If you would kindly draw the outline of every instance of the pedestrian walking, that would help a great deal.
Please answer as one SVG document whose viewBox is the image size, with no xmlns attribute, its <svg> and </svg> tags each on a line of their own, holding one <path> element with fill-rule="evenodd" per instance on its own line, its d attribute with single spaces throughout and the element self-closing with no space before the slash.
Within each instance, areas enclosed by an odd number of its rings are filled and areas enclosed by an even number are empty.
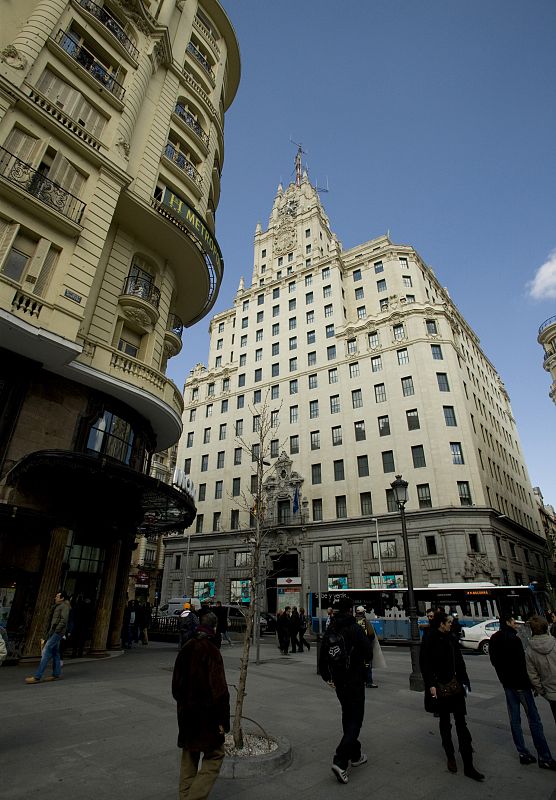
<svg viewBox="0 0 556 800">
<path fill-rule="evenodd" d="M 452 617 L 451 634 L 455 640 L 459 643 L 461 636 L 461 632 L 462 628 L 457 612 L 455 612 L 451 615 Z"/>
<path fill-rule="evenodd" d="M 179 651 L 175 664 L 172 682 L 172 694 L 177 703 L 178 733 L 178 747 L 182 749 L 179 783 L 179 800 L 203 800 L 208 797 L 220 771 L 225 752 L 224 747 L 225 734 L 230 728 L 230 712 L 229 695 L 221 652 L 215 644 L 217 616 L 210 611 L 204 614 L 193 635 Z"/>
<path fill-rule="evenodd" d="M 228 609 L 222 605 L 221 601 L 217 600 L 214 608 L 212 609 L 217 618 L 217 633 L 221 636 L 221 640 L 227 642 L 231 646 L 233 644 L 228 631 Z"/>
<path fill-rule="evenodd" d="M 366 618 L 365 609 L 363 606 L 357 606 L 356 611 L 355 619 L 365 635 L 369 640 L 371 644 L 370 659 L 365 663 L 366 671 L 366 680 L 365 682 L 366 688 L 378 688 L 378 686 L 373 680 L 373 648 L 376 635 L 375 631 L 373 627 Z"/>
<path fill-rule="evenodd" d="M 280 652 L 284 655 L 288 655 L 290 639 L 289 626 L 289 607 L 288 607 L 282 611 L 278 611 L 276 627 Z"/>
<path fill-rule="evenodd" d="M 491 637 L 489 643 L 489 656 L 504 689 L 512 736 L 521 765 L 530 765 L 538 761 L 538 766 L 543 769 L 556 770 L 556 762 L 553 758 L 544 734 L 542 723 L 535 702 L 527 669 L 524 649 L 517 632 L 517 622 L 512 616 L 500 619 L 500 630 Z M 521 705 L 524 708 L 538 759 L 533 756 L 525 744 L 521 723 Z"/>
<path fill-rule="evenodd" d="M 534 614 L 529 620 L 529 624 L 532 634 L 526 652 L 526 665 L 528 676 L 534 690 L 549 702 L 555 720 L 556 722 L 556 639 L 548 631 L 549 626 L 546 618 Z"/>
<path fill-rule="evenodd" d="M 0 626 L 0 666 L 6 658 L 8 654 L 7 643 L 7 634 L 4 628 Z"/>
<path fill-rule="evenodd" d="M 300 608 L 299 613 L 299 646 L 300 652 L 303 652 L 303 647 L 305 646 L 308 652 L 310 649 L 310 642 L 305 638 L 305 634 L 307 630 L 308 626 L 308 620 L 304 608 Z"/>
<path fill-rule="evenodd" d="M 296 653 L 298 649 L 300 653 L 304 651 L 298 639 L 300 630 L 300 621 L 299 614 L 297 607 L 293 607 L 289 619 L 289 634 L 291 646 L 291 652 Z"/>
<path fill-rule="evenodd" d="M 41 682 L 44 673 L 50 660 L 52 660 L 52 675 L 44 679 L 48 681 L 60 680 L 61 676 L 60 644 L 67 629 L 70 607 L 67 594 L 63 591 L 57 593 L 54 599 L 54 605 L 49 626 L 46 635 L 39 666 L 34 675 L 25 679 L 26 684 L 35 684 Z"/>
<path fill-rule="evenodd" d="M 327 610 L 327 617 L 325 625 L 326 630 L 329 626 L 333 617 L 334 611 L 335 610 L 331 607 L 330 606 Z"/>
<path fill-rule="evenodd" d="M 458 744 L 464 767 L 464 775 L 477 781 L 482 781 L 485 776 L 476 769 L 473 762 L 472 738 L 466 722 L 466 694 L 471 688 L 461 650 L 451 634 L 451 619 L 443 612 L 436 612 L 430 624 L 430 631 L 421 646 L 422 650 L 420 661 L 423 678 L 427 691 L 425 695 L 425 710 L 432 712 L 436 711 L 439 717 L 439 729 L 444 750 L 446 754 L 448 771 L 457 773 L 457 765 L 451 731 L 452 727 L 451 718 L 453 716 L 457 734 Z"/>
<path fill-rule="evenodd" d="M 324 634 L 319 655 L 319 672 L 324 681 L 334 688 L 342 710 L 342 721 L 343 735 L 333 758 L 332 770 L 339 783 L 347 784 L 349 780 L 347 769 L 350 763 L 353 768 L 367 763 L 367 755 L 362 752 L 359 736 L 364 716 L 366 663 L 370 659 L 371 647 L 370 641 L 353 617 L 350 598 L 341 598 L 337 604 L 337 612 Z"/>
<path fill-rule="evenodd" d="M 199 624 L 199 620 L 195 613 L 191 610 L 191 606 L 189 602 L 185 602 L 183 605 L 183 609 L 178 620 L 179 646 L 180 650 L 193 636 L 196 628 Z"/>
</svg>

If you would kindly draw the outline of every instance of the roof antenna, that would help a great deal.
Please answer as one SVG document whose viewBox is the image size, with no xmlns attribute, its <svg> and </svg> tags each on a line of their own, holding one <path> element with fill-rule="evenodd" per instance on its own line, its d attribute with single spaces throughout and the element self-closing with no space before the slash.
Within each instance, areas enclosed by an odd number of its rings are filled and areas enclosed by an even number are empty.
<svg viewBox="0 0 556 800">
<path fill-rule="evenodd" d="M 303 154 L 307 155 L 306 151 L 302 150 L 302 144 L 296 142 L 290 137 L 290 142 L 297 146 L 298 149 L 296 154 L 295 161 L 295 176 L 296 174 L 295 182 L 296 186 L 300 187 L 301 183 L 302 173 L 302 164 L 301 155 Z"/>
</svg>

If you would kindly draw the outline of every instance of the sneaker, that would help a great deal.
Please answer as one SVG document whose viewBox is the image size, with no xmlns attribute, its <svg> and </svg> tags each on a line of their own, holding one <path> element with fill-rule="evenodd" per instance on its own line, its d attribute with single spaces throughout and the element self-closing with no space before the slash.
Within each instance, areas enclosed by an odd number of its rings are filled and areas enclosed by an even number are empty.
<svg viewBox="0 0 556 800">
<path fill-rule="evenodd" d="M 367 754 L 361 753 L 359 759 L 351 761 L 351 766 L 353 767 L 357 767 L 366 764 L 368 760 Z"/>
<path fill-rule="evenodd" d="M 544 769 L 552 770 L 556 770 L 556 761 L 553 759 L 549 759 L 551 760 L 543 761 L 539 760 L 538 763 L 539 768 Z"/>
<path fill-rule="evenodd" d="M 62 676 L 53 676 L 53 675 L 45 678 L 44 681 L 52 682 L 53 681 L 57 681 L 62 679 Z"/>
<path fill-rule="evenodd" d="M 536 758 L 530 754 L 520 754 L 519 756 L 520 764 L 523 765 L 529 765 L 535 763 L 536 763 Z"/>
<path fill-rule="evenodd" d="M 33 676 L 25 678 L 25 682 L 28 684 L 36 684 L 41 682 L 41 680 Z"/>
<path fill-rule="evenodd" d="M 376 683 L 372 683 L 368 685 L 370 686 L 368 687 L 373 688 L 378 688 L 378 685 Z"/>
<path fill-rule="evenodd" d="M 339 765 L 333 764 L 331 768 L 337 779 L 339 783 L 347 784 L 349 780 L 348 775 L 346 770 L 342 769 Z"/>
</svg>

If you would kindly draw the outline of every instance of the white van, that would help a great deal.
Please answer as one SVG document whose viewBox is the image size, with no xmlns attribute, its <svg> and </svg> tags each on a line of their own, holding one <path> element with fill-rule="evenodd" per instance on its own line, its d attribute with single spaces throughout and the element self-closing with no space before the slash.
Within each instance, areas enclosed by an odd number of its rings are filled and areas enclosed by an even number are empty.
<svg viewBox="0 0 556 800">
<path fill-rule="evenodd" d="M 173 597 L 168 599 L 168 601 L 159 607 L 159 615 L 161 616 L 168 617 L 179 616 L 183 610 L 183 606 L 185 602 L 189 602 L 193 611 L 197 611 L 201 608 L 201 603 L 199 599 L 194 597 L 181 596 L 183 597 Z"/>
</svg>

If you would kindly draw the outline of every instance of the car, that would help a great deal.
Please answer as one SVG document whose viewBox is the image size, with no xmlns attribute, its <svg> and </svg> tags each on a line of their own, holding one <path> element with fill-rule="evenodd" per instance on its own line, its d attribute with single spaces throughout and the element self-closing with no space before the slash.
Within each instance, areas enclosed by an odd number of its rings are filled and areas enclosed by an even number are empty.
<svg viewBox="0 0 556 800">
<path fill-rule="evenodd" d="M 261 612 L 261 619 L 266 620 L 267 625 L 265 631 L 267 633 L 276 633 L 276 615 L 269 612 Z"/>
<path fill-rule="evenodd" d="M 237 605 L 228 605 L 226 607 L 228 611 L 228 626 L 230 631 L 234 632 L 243 633 L 246 628 L 246 618 L 248 607 Z M 261 636 L 267 631 L 267 621 L 261 614 L 260 623 L 260 634 Z"/>
<path fill-rule="evenodd" d="M 476 651 L 483 654 L 488 655 L 489 651 L 489 638 L 500 629 L 500 623 L 498 619 L 490 619 L 470 626 L 462 627 L 461 633 L 460 644 L 463 648 Z M 522 638 L 525 633 L 525 623 L 518 621 L 518 635 Z"/>
</svg>

